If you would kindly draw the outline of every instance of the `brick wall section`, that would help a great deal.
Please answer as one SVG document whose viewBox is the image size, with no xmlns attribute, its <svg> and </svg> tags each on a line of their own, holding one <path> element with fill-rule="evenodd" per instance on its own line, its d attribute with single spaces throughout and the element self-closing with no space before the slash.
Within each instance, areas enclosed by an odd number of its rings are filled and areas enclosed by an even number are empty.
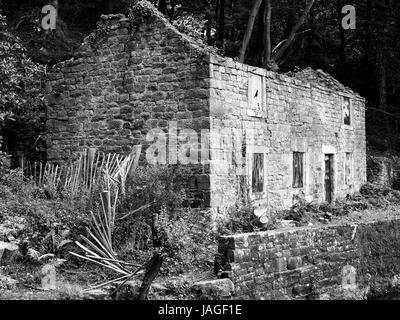
<svg viewBox="0 0 400 320">
<path fill-rule="evenodd" d="M 216 132 L 228 127 L 236 134 L 243 136 L 250 131 L 254 137 L 254 141 L 247 141 L 247 166 L 250 171 L 251 152 L 265 153 L 265 192 L 260 196 L 254 195 L 257 204 L 275 210 L 291 207 L 294 195 L 301 194 L 308 201 L 324 201 L 324 153 L 334 153 L 334 171 L 335 197 L 340 197 L 358 190 L 366 180 L 365 100 L 349 89 L 341 85 L 335 88 L 267 71 L 218 57 L 212 57 L 210 70 L 211 101 L 210 106 L 211 132 Z M 233 173 L 235 168 L 229 168 L 227 172 L 216 167 L 211 178 L 211 189 L 215 199 L 214 204 L 232 205 L 237 197 L 237 177 Z M 252 109 L 248 102 L 249 78 L 250 73 L 260 75 L 264 78 L 265 100 L 264 110 Z M 292 189 L 293 171 L 293 151 L 304 152 L 304 188 Z M 344 184 L 344 160 L 346 151 L 353 153 L 352 184 L 348 186 Z M 344 95 L 351 98 L 352 121 L 350 126 L 343 125 L 341 100 Z M 217 151 L 220 145 L 215 141 L 211 148 Z"/>
<path fill-rule="evenodd" d="M 355 283 L 359 290 L 368 285 L 380 283 L 380 289 L 386 287 L 383 283 L 400 274 L 400 252 L 396 249 L 400 243 L 400 220 L 394 220 L 350 225 L 339 225 L 316 228 L 299 228 L 290 230 L 262 232 L 258 233 L 238 235 L 221 238 L 219 245 L 219 252 L 218 265 L 222 265 L 224 270 L 229 270 L 230 277 L 235 285 L 235 299 L 299 299 L 308 297 L 313 293 L 317 292 L 321 293 L 328 292 L 331 288 L 340 287 L 344 277 L 343 270 L 344 266 L 353 266 L 356 271 Z"/>
</svg>

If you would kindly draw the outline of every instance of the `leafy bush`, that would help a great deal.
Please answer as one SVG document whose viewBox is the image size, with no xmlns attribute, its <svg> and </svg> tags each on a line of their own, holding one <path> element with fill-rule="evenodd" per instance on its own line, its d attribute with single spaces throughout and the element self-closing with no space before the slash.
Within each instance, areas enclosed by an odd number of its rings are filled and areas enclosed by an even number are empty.
<svg viewBox="0 0 400 320">
<path fill-rule="evenodd" d="M 116 236 L 115 243 L 123 244 L 129 240 L 134 248 L 141 250 L 151 247 L 153 242 L 154 222 L 156 217 L 164 207 L 171 214 L 180 210 L 184 207 L 186 198 L 185 183 L 188 179 L 190 172 L 185 168 L 177 166 L 149 166 L 138 168 L 133 178 L 127 182 L 126 195 L 118 207 L 118 211 L 120 216 L 124 215 L 146 205 L 151 205 L 148 208 L 141 210 L 135 214 L 130 215 L 125 218 L 119 223 L 117 221 L 115 234 Z"/>
<path fill-rule="evenodd" d="M 260 218 L 255 215 L 255 209 L 251 200 L 249 197 L 250 191 L 250 187 L 245 177 L 240 177 L 238 181 L 239 194 L 235 204 L 231 207 L 229 209 L 225 218 L 219 219 L 218 224 L 218 230 L 219 234 L 224 235 L 255 232 L 263 230 L 268 230 L 274 227 L 275 220 L 273 215 L 270 215 L 268 223 L 266 224 L 261 223 Z"/>
<path fill-rule="evenodd" d="M 196 209 L 187 208 L 186 184 L 190 176 L 190 169 L 177 166 L 150 166 L 139 168 L 134 178 L 128 182 L 126 198 L 122 200 L 118 210 L 123 214 L 134 210 L 147 204 L 151 204 L 151 206 L 127 217 L 116 224 L 114 244 L 117 242 L 120 256 L 144 262 L 156 251 L 161 252 L 166 258 L 161 272 L 167 274 L 184 272 L 194 267 L 199 268 L 205 268 L 213 263 L 213 254 L 210 248 L 214 243 L 214 238 L 212 234 L 209 213 Z"/>
<path fill-rule="evenodd" d="M 0 177 L 7 173 L 9 171 L 10 167 L 10 156 L 4 152 L 0 150 Z M 1 139 L 0 141 L 0 148 L 1 146 Z"/>
<path fill-rule="evenodd" d="M 22 217 L 26 222 L 25 230 L 20 240 L 28 242 L 30 247 L 39 251 L 43 254 L 51 252 L 56 253 L 70 240 L 75 239 L 79 233 L 83 231 L 88 222 L 86 207 L 86 203 L 83 201 L 67 202 L 59 198 L 49 198 L 45 191 L 37 186 L 30 180 L 25 178 L 20 168 L 15 170 L 10 170 L 5 174 L 0 177 L 0 210 L 5 217 Z"/>
<path fill-rule="evenodd" d="M 41 93 L 41 80 L 44 73 L 44 67 L 34 63 L 27 56 L 25 48 L 21 44 L 19 38 L 12 35 L 8 30 L 6 19 L 0 12 L 0 115 L 5 113 L 14 112 L 36 104 Z"/>
<path fill-rule="evenodd" d="M 260 220 L 254 213 L 254 207 L 249 204 L 242 205 L 236 206 L 230 209 L 227 214 L 228 218 L 225 220 L 218 220 L 218 230 L 219 234 L 224 235 L 247 233 L 254 232 L 262 230 L 263 226 L 260 221 Z"/>
<path fill-rule="evenodd" d="M 156 236 L 161 249 L 166 256 L 165 268 L 162 271 L 167 274 L 172 273 L 183 273 L 193 269 L 204 270 L 210 270 L 213 264 L 214 258 L 214 246 L 216 242 L 215 237 L 211 229 L 210 218 L 207 211 L 203 211 L 195 209 L 189 209 L 183 210 L 171 217 L 167 211 L 163 209 L 157 218 L 155 227 L 157 231 Z"/>
<path fill-rule="evenodd" d="M 44 131 L 45 115 L 45 107 L 43 101 L 42 81 L 45 73 L 45 66 L 34 62 L 30 59 L 21 39 L 13 34 L 8 27 L 5 16 L 2 15 L 0 10 L 0 134 L 8 145 L 10 152 L 19 148 L 13 142 L 17 140 L 26 142 L 30 157 L 43 157 L 43 151 L 38 148 L 40 133 Z M 39 142 L 43 143 L 44 139 Z"/>
</svg>

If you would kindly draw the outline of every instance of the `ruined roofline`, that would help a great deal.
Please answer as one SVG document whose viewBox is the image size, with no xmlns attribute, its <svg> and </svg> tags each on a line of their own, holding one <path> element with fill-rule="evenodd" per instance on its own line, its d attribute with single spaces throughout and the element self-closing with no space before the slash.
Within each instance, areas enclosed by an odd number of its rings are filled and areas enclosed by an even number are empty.
<svg viewBox="0 0 400 320">
<path fill-rule="evenodd" d="M 258 74 L 271 78 L 278 78 L 283 81 L 309 88 L 312 86 L 328 92 L 334 91 L 353 96 L 364 102 L 366 101 L 361 95 L 350 88 L 345 86 L 333 77 L 321 70 L 316 70 L 309 68 L 296 72 L 290 72 L 285 74 L 272 71 L 238 62 L 231 58 L 219 55 L 216 48 L 211 47 L 181 32 L 156 8 L 148 0 L 139 0 L 131 9 L 129 18 L 122 14 L 102 15 L 95 30 L 90 35 L 86 37 L 82 45 L 71 59 L 56 64 L 53 68 L 70 66 L 76 64 L 75 60 L 85 56 L 88 50 L 93 51 L 92 40 L 100 36 L 104 36 L 104 26 L 110 31 L 137 23 L 144 23 L 140 19 L 145 19 L 150 17 L 161 23 L 169 30 L 177 36 L 193 50 L 207 57 L 212 64 L 226 65 L 227 64 L 237 69 Z"/>
<path fill-rule="evenodd" d="M 366 99 L 357 92 L 346 86 L 329 74 L 319 69 L 316 70 L 309 67 L 299 71 L 293 72 L 281 73 L 242 63 L 231 58 L 222 56 L 217 54 L 211 54 L 210 61 L 213 64 L 221 66 L 227 66 L 239 70 L 252 73 L 273 79 L 278 79 L 295 85 L 301 87 L 310 88 L 308 89 L 314 88 L 328 92 L 339 92 L 357 99 L 365 103 Z"/>
<path fill-rule="evenodd" d="M 216 53 L 216 49 L 213 47 L 207 45 L 186 34 L 181 32 L 163 15 L 153 4 L 146 0 L 139 0 L 132 8 L 130 13 L 131 19 L 135 20 L 136 13 L 139 17 L 139 19 L 145 16 L 150 16 L 157 19 L 160 22 L 164 24 L 164 26 L 178 36 L 192 48 L 206 54 Z"/>
<path fill-rule="evenodd" d="M 74 61 L 89 55 L 89 52 L 93 51 L 95 45 L 99 38 L 107 38 L 109 32 L 121 28 L 133 27 L 136 23 L 138 27 L 143 23 L 143 19 L 153 18 L 157 22 L 162 23 L 164 27 L 182 40 L 191 50 L 209 57 L 210 55 L 215 53 L 216 49 L 205 44 L 179 31 L 176 27 L 172 25 L 170 21 L 148 1 L 144 0 L 140 0 L 130 8 L 129 16 L 122 14 L 116 14 L 102 15 L 99 20 L 95 29 L 89 35 L 85 37 L 82 44 L 70 59 L 58 63 L 53 66 L 53 68 L 70 66 L 71 64 L 74 65 Z"/>
</svg>

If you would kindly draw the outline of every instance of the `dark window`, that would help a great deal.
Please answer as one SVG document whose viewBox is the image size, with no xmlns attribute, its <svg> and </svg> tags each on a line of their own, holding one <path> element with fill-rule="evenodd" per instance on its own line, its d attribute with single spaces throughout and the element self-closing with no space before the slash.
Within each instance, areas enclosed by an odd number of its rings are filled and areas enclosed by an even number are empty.
<svg viewBox="0 0 400 320">
<path fill-rule="evenodd" d="M 330 203 L 332 202 L 334 193 L 334 183 L 333 179 L 334 175 L 333 168 L 334 155 L 332 154 L 325 154 L 325 176 L 324 180 L 325 184 L 325 200 Z"/>
<path fill-rule="evenodd" d="M 303 186 L 303 153 L 298 152 L 294 152 L 293 155 L 293 188 L 302 188 Z"/>
<path fill-rule="evenodd" d="M 352 165 L 352 153 L 346 153 L 345 156 L 345 183 L 346 185 L 350 185 L 352 182 L 352 169 L 351 171 Z"/>
<path fill-rule="evenodd" d="M 344 97 L 343 100 L 343 114 L 344 124 L 346 125 L 350 125 L 351 123 L 351 107 L 350 98 L 348 97 Z"/>
<path fill-rule="evenodd" d="M 263 192 L 264 188 L 264 154 L 260 153 L 255 153 L 253 157 L 252 178 L 252 190 L 254 193 L 258 193 Z"/>
</svg>

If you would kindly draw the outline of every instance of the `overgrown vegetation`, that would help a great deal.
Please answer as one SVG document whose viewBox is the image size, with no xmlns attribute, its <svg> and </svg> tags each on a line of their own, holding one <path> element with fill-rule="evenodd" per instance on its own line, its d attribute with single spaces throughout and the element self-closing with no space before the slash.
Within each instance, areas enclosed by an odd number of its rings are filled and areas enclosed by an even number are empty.
<svg viewBox="0 0 400 320">
<path fill-rule="evenodd" d="M 359 194 L 349 195 L 344 199 L 338 199 L 331 204 L 325 203 L 318 204 L 313 202 L 309 203 L 301 199 L 289 210 L 287 210 L 279 214 L 280 217 L 286 220 L 293 220 L 299 225 L 306 225 L 315 222 L 328 222 L 335 217 L 347 216 L 350 212 L 355 211 L 361 212 L 368 209 L 386 208 L 390 205 L 400 205 L 400 192 L 389 188 L 378 187 L 368 183 L 361 187 Z"/>
<path fill-rule="evenodd" d="M 200 270 L 206 270 L 213 264 L 213 258 L 210 248 L 215 242 L 212 232 L 209 213 L 200 209 L 195 209 L 188 207 L 186 189 L 187 182 L 190 178 L 190 169 L 176 166 L 140 167 L 134 177 L 127 185 L 127 193 L 119 208 L 121 212 L 130 212 L 136 208 L 131 206 L 142 207 L 149 203 L 151 206 L 128 216 L 124 219 L 124 223 L 116 226 L 116 242 L 125 257 L 133 256 L 142 259 L 155 252 L 159 252 L 165 255 L 166 259 L 161 273 L 165 274 L 174 275 L 186 272 L 194 267 Z"/>
<path fill-rule="evenodd" d="M 257 209 L 243 197 L 239 198 L 236 205 L 230 209 L 227 215 L 230 218 L 219 222 L 218 229 L 219 234 L 224 235 L 230 235 L 234 234 L 273 230 L 286 225 L 301 226 L 312 225 L 316 223 L 327 223 L 335 218 L 346 217 L 353 212 L 363 212 L 369 209 L 385 209 L 391 206 L 395 206 L 400 205 L 400 191 L 368 183 L 361 187 L 360 192 L 352 195 L 348 195 L 345 199 L 338 199 L 331 203 L 326 203 L 308 202 L 301 198 L 297 198 L 296 202 L 290 209 L 275 212 L 265 213 L 265 218 L 261 217 L 257 215 Z M 285 224 L 285 221 L 294 223 L 291 224 Z"/>
<path fill-rule="evenodd" d="M 0 178 L 0 223 L 15 230 L 20 225 L 20 232 L 14 234 L 7 241 L 16 242 L 20 249 L 13 261 L 27 265 L 41 265 L 50 259 L 66 259 L 65 265 L 61 268 L 81 268 L 85 263 L 78 258 L 90 259 L 89 264 L 94 268 L 96 263 L 111 270 L 102 270 L 100 274 L 105 274 L 101 284 L 112 284 L 110 280 L 118 278 L 119 269 L 131 266 L 144 270 L 149 259 L 159 254 L 163 259 L 161 274 L 178 276 L 184 273 L 203 273 L 212 269 L 215 240 L 211 227 L 208 213 L 199 209 L 193 209 L 187 206 L 184 181 L 191 175 L 186 169 L 173 166 L 140 168 L 131 178 L 124 180 L 124 192 L 112 193 L 116 197 L 103 203 L 94 201 L 91 193 L 82 191 L 88 188 L 88 183 L 80 185 L 79 191 L 69 196 L 65 193 L 72 188 L 63 189 L 62 176 L 53 166 L 46 166 L 47 178 L 38 180 L 31 177 L 26 177 L 21 169 L 11 170 L 8 165 L 7 156 L 3 154 L 0 169 L 4 173 Z M 64 293 L 73 291 L 75 297 L 80 296 L 70 285 L 66 285 Z M 85 168 L 91 168 L 88 172 L 94 172 L 93 162 L 86 162 Z M 129 271 L 125 271 L 127 276 L 118 282 L 131 279 Z M 83 174 L 88 182 L 91 175 Z M 105 208 L 112 206 L 112 214 Z M 48 181 L 57 181 L 58 187 Z M 122 175 L 115 175 L 119 180 Z M 76 258 L 68 253 L 73 252 Z M 119 161 L 119 166 L 125 162 Z M 34 283 L 39 283 L 37 278 Z"/>
</svg>

